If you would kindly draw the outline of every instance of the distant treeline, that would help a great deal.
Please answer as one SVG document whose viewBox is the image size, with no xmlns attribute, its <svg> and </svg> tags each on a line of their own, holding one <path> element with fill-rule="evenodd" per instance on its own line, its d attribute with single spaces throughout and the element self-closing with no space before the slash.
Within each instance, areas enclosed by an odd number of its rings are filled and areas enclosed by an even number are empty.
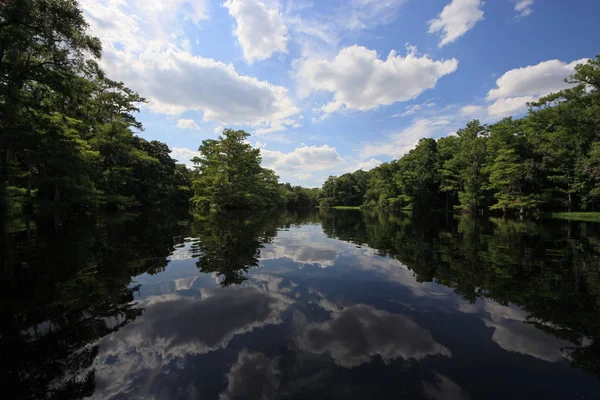
<svg viewBox="0 0 600 400">
<path fill-rule="evenodd" d="M 319 200 L 321 206 L 363 206 L 369 208 L 426 210 L 439 209 L 455 209 L 472 214 L 496 209 L 501 212 L 552 211 L 597 211 L 600 207 L 600 55 L 586 64 L 577 66 L 574 75 L 567 80 L 573 87 L 542 98 L 531 104 L 528 116 L 515 120 L 508 118 L 491 125 L 483 125 L 477 120 L 472 121 L 454 135 L 437 139 L 421 139 L 415 149 L 398 160 L 383 164 L 368 172 L 360 171 L 330 178 L 324 183 Z"/>
</svg>

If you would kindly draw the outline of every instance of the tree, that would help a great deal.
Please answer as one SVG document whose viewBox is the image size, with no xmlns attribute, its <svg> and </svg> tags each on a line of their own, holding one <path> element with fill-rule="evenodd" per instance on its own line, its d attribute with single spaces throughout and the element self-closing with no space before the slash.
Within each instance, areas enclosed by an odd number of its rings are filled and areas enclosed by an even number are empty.
<svg viewBox="0 0 600 400">
<path fill-rule="evenodd" d="M 260 150 L 252 147 L 246 140 L 249 134 L 241 130 L 236 131 L 227 128 L 217 140 L 204 140 L 199 148 L 200 156 L 191 160 L 196 166 L 192 184 L 194 193 L 192 204 L 197 207 L 217 209 L 262 207 L 277 206 L 283 203 L 282 194 L 278 186 L 277 177 L 273 171 L 261 167 Z"/>
<path fill-rule="evenodd" d="M 488 161 L 484 169 L 485 173 L 489 176 L 489 183 L 487 187 L 493 192 L 496 203 L 490 206 L 490 210 L 501 210 L 505 214 L 510 210 L 519 210 L 520 214 L 524 214 L 527 208 L 534 208 L 541 203 L 540 197 L 536 190 L 536 181 L 534 177 L 532 154 L 523 131 L 522 121 L 514 121 L 509 117 L 489 127 L 490 133 L 488 140 Z"/>
<path fill-rule="evenodd" d="M 400 160 L 400 170 L 394 177 L 401 192 L 404 205 L 418 211 L 425 211 L 437 207 L 438 195 L 438 191 L 440 183 L 440 177 L 437 169 L 438 165 L 437 142 L 433 139 L 420 139 L 416 147 L 412 150 Z"/>
</svg>

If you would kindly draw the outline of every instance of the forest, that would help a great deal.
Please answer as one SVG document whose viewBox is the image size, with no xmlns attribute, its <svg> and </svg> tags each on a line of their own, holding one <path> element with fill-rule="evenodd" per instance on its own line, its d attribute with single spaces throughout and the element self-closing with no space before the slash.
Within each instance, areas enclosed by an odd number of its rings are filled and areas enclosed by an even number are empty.
<svg viewBox="0 0 600 400">
<path fill-rule="evenodd" d="M 308 189 L 280 182 L 274 171 L 262 167 L 260 149 L 252 147 L 245 131 L 227 129 L 216 139 L 203 140 L 191 170 L 173 159 L 166 143 L 144 140 L 142 125 L 134 115 L 147 100 L 121 83 L 111 80 L 99 66 L 102 52 L 100 40 L 88 34 L 88 26 L 76 0 L 16 0 L 0 5 L 0 211 L 7 215 L 58 210 L 141 210 L 149 208 L 193 208 L 214 210 L 247 208 L 359 206 L 389 210 L 454 210 L 465 213 L 551 211 L 597 211 L 600 204 L 600 56 L 576 67 L 575 73 L 567 80 L 573 87 L 531 102 L 529 114 L 519 119 L 506 118 L 494 124 L 483 125 L 475 119 L 453 135 L 436 139 L 424 138 L 406 155 L 367 172 L 361 170 L 328 179 L 320 189 Z"/>
<path fill-rule="evenodd" d="M 194 172 L 172 159 L 167 144 L 157 141 L 148 141 L 143 138 L 143 127 L 134 115 L 146 100 L 120 82 L 112 81 L 99 66 L 102 50 L 100 40 L 88 34 L 88 27 L 77 0 L 16 0 L 0 4 L 0 213 L 11 215 L 36 212 L 76 211 L 165 209 L 176 207 L 188 209 L 190 205 L 215 209 L 289 206 L 316 206 L 317 189 L 307 189 L 279 183 L 274 172 L 260 167 L 260 152 L 245 141 L 248 136 L 246 132 L 226 130 L 220 140 L 207 140 L 199 147 L 203 157 L 196 159 L 198 167 Z"/>
<path fill-rule="evenodd" d="M 437 139 L 425 138 L 420 140 L 414 149 L 400 159 L 385 163 L 368 172 L 360 170 L 337 177 L 331 176 L 323 185 L 319 200 L 321 206 L 359 206 L 391 210 L 408 209 L 419 211 L 436 209 L 455 210 L 466 213 L 479 214 L 487 211 L 525 213 L 531 211 L 598 211 L 600 204 L 600 55 L 586 64 L 577 66 L 575 73 L 567 80 L 573 87 L 544 97 L 529 105 L 529 113 L 521 119 L 506 118 L 492 125 L 483 125 L 477 120 L 472 121 L 453 135 Z"/>
</svg>

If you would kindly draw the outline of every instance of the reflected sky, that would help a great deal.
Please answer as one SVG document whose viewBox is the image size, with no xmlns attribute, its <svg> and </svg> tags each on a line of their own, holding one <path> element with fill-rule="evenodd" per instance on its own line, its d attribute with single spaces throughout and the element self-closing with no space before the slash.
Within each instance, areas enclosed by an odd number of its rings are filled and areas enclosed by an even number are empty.
<svg viewBox="0 0 600 400">
<path fill-rule="evenodd" d="M 380 256 L 379 250 L 326 236 L 319 222 L 279 228 L 274 237 L 260 248 L 258 267 L 249 268 L 246 281 L 237 286 L 221 287 L 219 273 L 199 274 L 193 244 L 202 239 L 189 237 L 174 247 L 167 266 L 158 274 L 143 274 L 134 278 L 132 284 L 140 285 L 135 307 L 144 310 L 139 318 L 99 341 L 99 351 L 93 365 L 96 375 L 95 399 L 141 398 L 170 399 L 216 398 L 221 399 L 324 398 L 388 398 L 461 399 L 492 398 L 559 398 L 596 393 L 600 386 L 597 378 L 571 367 L 569 355 L 563 349 L 573 344 L 542 331 L 527 319 L 528 313 L 513 304 L 501 304 L 483 297 L 470 304 L 451 289 L 435 282 L 419 282 L 412 271 L 396 259 Z"/>
</svg>

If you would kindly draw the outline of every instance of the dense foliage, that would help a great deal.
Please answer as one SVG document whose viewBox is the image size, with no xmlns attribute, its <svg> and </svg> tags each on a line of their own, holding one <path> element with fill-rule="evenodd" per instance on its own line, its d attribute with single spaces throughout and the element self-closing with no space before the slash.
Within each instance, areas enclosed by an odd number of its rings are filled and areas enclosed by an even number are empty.
<svg viewBox="0 0 600 400">
<path fill-rule="evenodd" d="M 87 34 L 87 24 L 77 2 L 73 0 L 16 0 L 0 3 L 0 205 L 1 211 L 15 214 L 36 207 L 98 208 L 124 209 L 143 206 L 164 206 L 187 203 L 189 196 L 188 172 L 183 165 L 178 165 L 169 155 L 170 150 L 164 143 L 147 141 L 133 134 L 143 128 L 133 115 L 144 99 L 120 83 L 107 78 L 97 63 L 101 55 L 101 45 L 98 39 Z"/>
<path fill-rule="evenodd" d="M 277 175 L 271 170 L 261 167 L 260 149 L 253 147 L 247 140 L 249 134 L 241 130 L 236 131 L 226 128 L 218 139 L 204 140 L 199 148 L 200 156 L 191 160 L 195 166 L 192 179 L 192 186 L 194 193 L 191 202 L 197 208 L 221 209 L 248 208 L 264 208 L 282 206 L 316 206 L 318 189 L 306 189 L 299 187 L 293 187 L 289 184 L 279 184 Z"/>
<path fill-rule="evenodd" d="M 556 210 L 571 211 L 575 210 L 596 211 L 600 206 L 600 55 L 586 64 L 577 66 L 574 75 L 567 80 L 573 87 L 545 97 L 531 104 L 528 115 L 520 119 L 507 118 L 491 125 L 483 125 L 475 119 L 453 136 L 437 139 L 421 139 L 416 147 L 401 159 L 386 163 L 368 172 L 358 171 L 338 177 L 330 177 L 323 186 L 320 202 L 322 206 L 341 205 L 361 205 L 386 209 L 399 209 L 408 208 L 416 210 L 455 209 L 470 213 L 478 213 L 490 210 L 525 212 L 529 210 L 551 211 Z"/>
</svg>

